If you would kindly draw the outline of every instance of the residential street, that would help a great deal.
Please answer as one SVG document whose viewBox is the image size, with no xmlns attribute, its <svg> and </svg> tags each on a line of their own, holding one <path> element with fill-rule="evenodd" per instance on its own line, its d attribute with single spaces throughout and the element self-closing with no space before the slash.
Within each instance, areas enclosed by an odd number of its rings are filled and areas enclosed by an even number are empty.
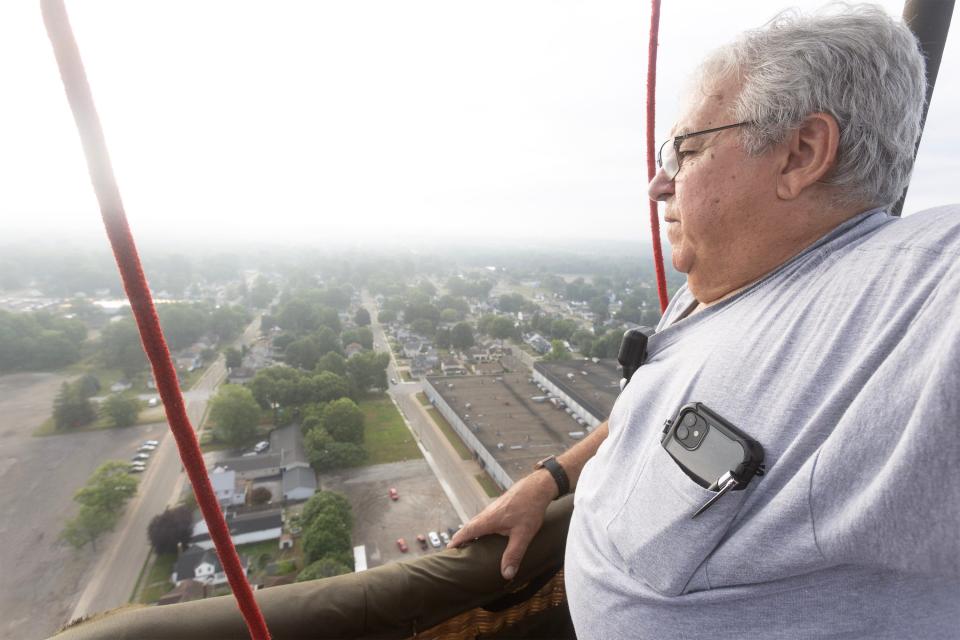
<svg viewBox="0 0 960 640">
<path fill-rule="evenodd" d="M 482 470 L 474 460 L 462 460 L 447 439 L 434 422 L 416 397 L 423 387 L 422 381 L 404 382 L 397 369 L 393 354 L 387 371 L 388 377 L 396 380 L 399 384 L 391 385 L 388 392 L 414 434 L 428 463 L 463 522 L 480 512 L 491 500 L 473 477 Z M 389 351 L 389 346 L 383 328 L 377 321 L 376 303 L 366 290 L 362 301 L 371 316 L 371 326 L 374 336 L 375 349 Z"/>
<path fill-rule="evenodd" d="M 186 477 L 181 471 L 181 464 L 174 439 L 167 429 L 142 478 L 137 496 L 130 502 L 117 528 L 103 543 L 102 552 L 90 573 L 90 577 L 71 615 L 71 619 L 128 604 L 150 550 L 146 530 L 151 519 L 178 500 Z M 225 378 L 226 372 L 222 354 L 207 370 L 190 391 L 184 393 L 189 420 L 195 429 L 201 424 L 209 399 Z M 258 315 L 247 328 L 240 340 L 248 344 L 258 336 L 260 320 Z"/>
</svg>

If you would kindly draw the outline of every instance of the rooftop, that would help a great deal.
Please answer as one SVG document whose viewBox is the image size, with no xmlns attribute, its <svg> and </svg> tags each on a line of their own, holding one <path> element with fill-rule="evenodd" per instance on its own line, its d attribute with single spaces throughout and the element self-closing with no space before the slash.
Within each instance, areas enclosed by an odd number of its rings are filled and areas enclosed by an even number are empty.
<svg viewBox="0 0 960 640">
<path fill-rule="evenodd" d="M 281 455 L 283 465 L 287 466 L 294 463 L 307 463 L 307 458 L 303 444 L 303 436 L 299 424 L 295 423 L 273 430 L 270 435 L 270 453 Z"/>
<path fill-rule="evenodd" d="M 308 467 L 295 467 L 284 471 L 282 479 L 282 490 L 283 494 L 300 487 L 312 489 L 317 489 L 317 484 L 316 475 L 313 469 Z"/>
<path fill-rule="evenodd" d="M 589 360 L 575 360 L 548 362 L 536 362 L 533 367 L 580 404 L 585 409 L 601 421 L 607 419 L 620 392 L 619 382 L 622 376 L 619 366 L 615 360 L 607 359 L 596 362 Z"/>
<path fill-rule="evenodd" d="M 578 440 L 569 433 L 585 431 L 568 414 L 546 402 L 534 402 L 531 398 L 544 395 L 526 373 L 505 373 L 498 375 L 480 375 L 456 377 L 429 377 L 428 379 L 446 402 L 459 416 L 512 479 L 519 480 L 532 470 L 534 463 L 550 455 L 563 452 Z"/>
<path fill-rule="evenodd" d="M 281 466 L 281 456 L 279 452 L 273 452 L 252 456 L 245 456 L 223 459 L 217 462 L 215 466 L 224 468 L 240 473 L 272 468 Z"/>
</svg>

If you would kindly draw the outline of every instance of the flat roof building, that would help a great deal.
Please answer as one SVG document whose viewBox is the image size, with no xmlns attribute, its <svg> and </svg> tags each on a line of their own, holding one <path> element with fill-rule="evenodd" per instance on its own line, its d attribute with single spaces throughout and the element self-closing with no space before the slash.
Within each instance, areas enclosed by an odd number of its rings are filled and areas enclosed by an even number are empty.
<svg viewBox="0 0 960 640">
<path fill-rule="evenodd" d="M 590 430 L 607 419 L 620 392 L 619 382 L 622 376 L 618 363 L 611 359 L 597 360 L 573 360 L 535 363 L 533 377 L 536 383 L 543 388 L 543 392 L 559 399 L 579 417 L 586 422 Z"/>
<path fill-rule="evenodd" d="M 504 488 L 509 488 L 517 480 L 529 474 L 536 462 L 550 455 L 560 454 L 585 435 L 586 425 L 574 415 L 551 403 L 526 372 L 506 372 L 499 375 L 477 375 L 452 378 L 435 376 L 426 378 L 425 393 L 462 439 L 494 480 Z"/>
</svg>

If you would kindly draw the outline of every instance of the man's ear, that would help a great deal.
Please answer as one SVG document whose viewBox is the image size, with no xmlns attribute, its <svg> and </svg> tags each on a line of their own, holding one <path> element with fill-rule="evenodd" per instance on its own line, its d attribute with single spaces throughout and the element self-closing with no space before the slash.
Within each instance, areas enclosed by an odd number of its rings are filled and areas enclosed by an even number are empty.
<svg viewBox="0 0 960 640">
<path fill-rule="evenodd" d="M 820 180 L 835 165 L 839 140 L 839 127 L 834 117 L 830 114 L 817 112 L 807 117 L 799 128 L 791 132 L 786 139 L 786 161 L 778 177 L 777 196 L 784 200 L 792 200 L 798 197 L 803 190 Z"/>
</svg>

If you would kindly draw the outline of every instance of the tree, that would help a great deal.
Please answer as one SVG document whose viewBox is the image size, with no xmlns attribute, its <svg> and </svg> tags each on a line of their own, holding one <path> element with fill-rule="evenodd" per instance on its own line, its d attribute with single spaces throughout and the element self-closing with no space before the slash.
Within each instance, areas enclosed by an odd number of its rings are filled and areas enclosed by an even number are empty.
<svg viewBox="0 0 960 640">
<path fill-rule="evenodd" d="M 589 307 L 591 312 L 595 314 L 597 322 L 601 323 L 607 319 L 609 314 L 609 302 L 607 296 L 602 294 L 589 299 Z"/>
<path fill-rule="evenodd" d="M 331 514 L 323 513 L 316 517 L 309 527 L 304 527 L 302 541 L 306 562 L 312 563 L 324 556 L 337 555 L 342 555 L 350 552 L 352 548 L 349 528 L 340 520 Z"/>
<path fill-rule="evenodd" d="M 348 381 L 343 377 L 327 371 L 323 371 L 308 379 L 309 390 L 304 403 L 324 403 L 344 398 L 350 394 L 350 387 Z"/>
<path fill-rule="evenodd" d="M 321 421 L 324 428 L 335 441 L 342 442 L 348 442 L 360 444 L 364 441 L 364 415 L 354 401 L 348 398 L 341 398 L 328 404 L 324 410 Z"/>
<path fill-rule="evenodd" d="M 96 539 L 105 532 L 114 529 L 118 516 L 86 507 L 82 507 L 77 515 L 68 520 L 59 538 L 79 550 L 89 543 L 96 552 Z"/>
<path fill-rule="evenodd" d="M 326 371 L 341 376 L 346 376 L 346 359 L 334 351 L 327 353 L 318 360 L 316 367 L 316 371 Z"/>
<path fill-rule="evenodd" d="M 359 393 L 364 393 L 371 388 L 384 390 L 388 387 L 387 382 L 386 369 L 390 361 L 390 354 L 368 351 L 356 355 L 348 360 L 346 364 L 348 375 Z"/>
<path fill-rule="evenodd" d="M 232 306 L 220 306 L 211 313 L 209 319 L 209 331 L 216 336 L 221 342 L 230 340 L 240 335 L 249 318 L 244 310 L 238 307 Z"/>
<path fill-rule="evenodd" d="M 296 581 L 301 582 L 332 577 L 349 573 L 353 571 L 349 566 L 341 562 L 335 556 L 324 556 L 305 567 L 297 576 Z"/>
<path fill-rule="evenodd" d="M 434 340 L 437 347 L 441 349 L 449 349 L 452 344 L 452 334 L 450 329 L 444 328 L 440 328 L 435 332 Z"/>
<path fill-rule="evenodd" d="M 544 360 L 551 361 L 559 361 L 568 360 L 572 357 L 570 352 L 561 340 L 551 340 L 551 349 L 544 358 Z"/>
<path fill-rule="evenodd" d="M 378 322 L 383 323 L 391 323 L 397 321 L 397 312 L 393 310 L 388 309 L 385 309 L 378 311 Z"/>
<path fill-rule="evenodd" d="M 273 300 L 277 292 L 275 287 L 263 276 L 259 274 L 250 292 L 250 301 L 253 306 L 257 308 L 266 308 Z"/>
<path fill-rule="evenodd" d="M 365 349 L 373 349 L 373 334 L 369 327 L 359 327 L 357 328 L 345 330 L 341 333 L 340 340 L 343 345 L 347 345 L 353 342 L 359 343 Z"/>
<path fill-rule="evenodd" d="M 114 427 L 123 427 L 130 426 L 136 423 L 141 407 L 140 401 L 135 397 L 128 396 L 121 394 L 112 394 L 101 404 L 101 414 L 109 420 Z"/>
<path fill-rule="evenodd" d="M 183 304 L 165 304 L 159 306 L 158 313 L 163 331 L 171 349 L 178 350 L 189 346 L 200 339 L 206 331 L 208 322 L 207 314 L 195 307 Z"/>
<path fill-rule="evenodd" d="M 224 351 L 226 364 L 229 369 L 234 369 L 242 366 L 242 358 L 243 356 L 241 351 L 233 347 L 229 347 Z"/>
<path fill-rule="evenodd" d="M 294 341 L 287 346 L 285 350 L 285 359 L 287 363 L 293 366 L 308 370 L 312 370 L 316 365 L 322 352 L 316 340 L 311 337 L 305 337 Z"/>
<path fill-rule="evenodd" d="M 337 332 L 327 326 L 322 326 L 313 334 L 319 354 L 325 354 L 329 352 L 340 352 L 341 348 L 341 342 Z"/>
<path fill-rule="evenodd" d="M 594 334 L 584 329 L 579 329 L 574 332 L 570 338 L 570 342 L 578 348 L 581 352 L 586 353 L 590 350 L 590 347 L 594 339 Z"/>
<path fill-rule="evenodd" d="M 360 307 L 357 311 L 354 318 L 354 322 L 359 326 L 367 326 L 371 324 L 371 317 L 369 312 L 365 307 Z"/>
<path fill-rule="evenodd" d="M 354 466 L 362 462 L 366 457 L 366 452 L 362 446 L 352 443 L 335 441 L 331 435 L 322 427 L 316 427 L 306 434 L 304 441 L 306 452 L 312 466 L 318 471 L 323 472 L 345 467 Z"/>
<path fill-rule="evenodd" d="M 488 315 L 482 317 L 478 323 L 478 327 L 481 332 L 498 339 L 504 339 L 516 336 L 516 330 L 513 320 L 504 316 L 498 316 Z"/>
<path fill-rule="evenodd" d="M 452 346 L 459 350 L 465 350 L 475 345 L 474 339 L 473 330 L 470 324 L 465 322 L 461 322 L 454 326 L 451 332 L 451 338 Z"/>
<path fill-rule="evenodd" d="M 74 500 L 87 507 L 116 514 L 137 491 L 137 480 L 128 473 L 128 464 L 121 461 L 109 461 L 100 465 L 90 477 L 85 485 L 74 496 Z"/>
<path fill-rule="evenodd" d="M 171 509 L 167 509 L 162 513 L 155 516 L 148 525 L 148 537 L 155 551 L 159 554 L 177 552 L 179 544 L 186 545 L 191 538 L 193 525 L 192 518 L 192 508 L 186 505 L 182 505 Z"/>
<path fill-rule="evenodd" d="M 74 382 L 80 394 L 85 397 L 90 397 L 95 395 L 101 390 L 101 385 L 98 378 L 94 375 L 90 373 L 86 373 Z"/>
<path fill-rule="evenodd" d="M 133 321 L 128 318 L 115 322 L 111 322 L 102 330 L 100 342 L 101 348 L 101 356 L 106 366 L 121 369 L 127 378 L 131 378 L 147 367 L 147 360 L 143 350 L 138 330 Z"/>
<path fill-rule="evenodd" d="M 320 513 L 330 512 L 335 515 L 350 528 L 352 528 L 352 510 L 349 502 L 344 495 L 333 491 L 317 491 L 305 504 L 301 514 L 301 523 L 304 528 L 308 527 Z"/>
<path fill-rule="evenodd" d="M 89 424 L 96 418 L 96 412 L 90 400 L 81 394 L 77 385 L 64 382 L 61 386 L 60 390 L 53 403 L 53 418 L 54 424 L 57 429 L 75 428 Z"/>
<path fill-rule="evenodd" d="M 426 318 L 417 318 L 411 322 L 411 330 L 416 334 L 423 336 L 430 336 L 435 332 L 436 323 Z"/>
<path fill-rule="evenodd" d="M 256 487 L 251 491 L 250 500 L 252 505 L 262 505 L 270 502 L 273 496 L 270 490 L 265 487 Z"/>
<path fill-rule="evenodd" d="M 218 440 L 235 445 L 243 444 L 253 438 L 260 418 L 260 408 L 251 391 L 245 387 L 227 384 L 223 386 L 210 403 L 210 419 L 215 423 L 214 432 Z"/>
</svg>

